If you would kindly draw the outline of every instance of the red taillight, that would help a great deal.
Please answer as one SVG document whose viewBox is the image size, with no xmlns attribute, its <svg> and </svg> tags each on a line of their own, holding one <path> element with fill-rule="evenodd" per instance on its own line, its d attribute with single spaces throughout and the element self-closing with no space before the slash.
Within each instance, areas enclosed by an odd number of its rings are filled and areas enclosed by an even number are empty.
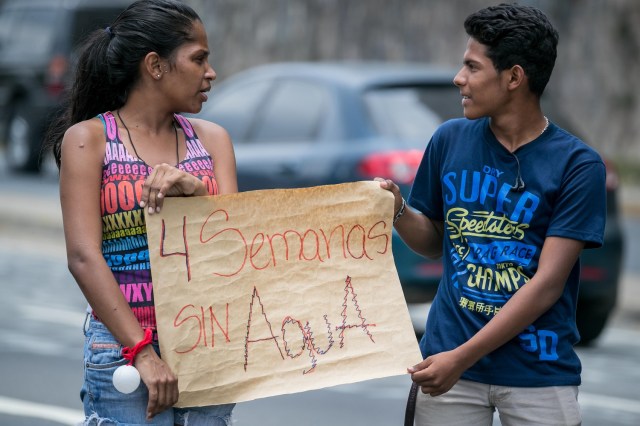
<svg viewBox="0 0 640 426">
<path fill-rule="evenodd" d="M 365 157 L 358 167 L 359 174 L 366 178 L 371 178 L 378 177 L 392 179 L 395 183 L 408 184 L 413 182 L 419 165 L 422 159 L 423 152 L 419 150 L 407 150 L 405 151 L 390 151 L 371 154 Z"/>
<path fill-rule="evenodd" d="M 60 54 L 52 58 L 48 66 L 45 84 L 48 93 L 53 96 L 57 96 L 61 94 L 65 87 L 65 80 L 68 67 L 68 62 L 66 58 Z"/>
<path fill-rule="evenodd" d="M 438 261 L 439 262 L 428 262 L 422 263 L 416 266 L 415 270 L 418 275 L 423 277 L 436 278 L 441 277 L 443 272 L 443 266 L 442 262 Z"/>
<path fill-rule="evenodd" d="M 619 184 L 619 177 L 617 171 L 615 167 L 611 161 L 605 159 L 604 161 L 606 169 L 606 191 L 612 191 L 618 188 Z"/>
<path fill-rule="evenodd" d="M 594 266 L 582 265 L 581 270 L 580 277 L 582 281 L 602 281 L 606 279 L 608 275 L 606 269 Z"/>
</svg>

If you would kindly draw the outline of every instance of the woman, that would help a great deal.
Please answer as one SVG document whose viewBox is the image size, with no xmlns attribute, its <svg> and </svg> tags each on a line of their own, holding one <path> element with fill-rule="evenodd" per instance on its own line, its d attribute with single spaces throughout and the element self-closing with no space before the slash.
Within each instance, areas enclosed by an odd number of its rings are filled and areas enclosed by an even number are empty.
<svg viewBox="0 0 640 426">
<path fill-rule="evenodd" d="M 121 424 L 194 425 L 229 425 L 233 405 L 177 409 L 172 408 L 178 399 L 177 378 L 159 355 L 147 243 L 142 207 L 152 214 L 160 211 L 165 196 L 196 196 L 237 192 L 235 157 L 227 131 L 212 123 L 195 119 L 188 121 L 175 111 L 198 113 L 217 74 L 208 63 L 209 50 L 206 33 L 200 18 L 191 8 L 175 0 L 142 0 L 131 4 L 110 26 L 91 35 L 81 50 L 68 107 L 52 133 L 51 141 L 60 172 L 60 192 L 69 269 L 93 310 L 86 331 L 85 354 L 85 380 L 81 393 L 88 425 L 98 424 L 107 419 Z M 115 369 L 129 361 L 123 354 L 131 358 L 143 382 L 132 394 L 122 394 L 113 387 L 112 379 Z"/>
</svg>

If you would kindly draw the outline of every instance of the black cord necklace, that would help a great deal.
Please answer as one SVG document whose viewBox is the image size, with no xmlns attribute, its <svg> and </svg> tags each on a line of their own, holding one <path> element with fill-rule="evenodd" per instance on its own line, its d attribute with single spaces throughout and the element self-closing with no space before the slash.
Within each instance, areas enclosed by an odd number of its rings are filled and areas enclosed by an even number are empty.
<svg viewBox="0 0 640 426">
<path fill-rule="evenodd" d="M 134 143 L 129 130 L 126 124 L 122 118 L 118 109 L 116 112 L 126 131 L 130 142 L 134 152 L 137 158 L 144 161 L 139 154 L 138 154 Z M 176 163 L 176 167 L 180 163 L 179 150 L 179 141 L 177 129 L 174 121 L 172 121 L 172 126 L 174 130 L 176 143 L 176 156 L 177 160 Z"/>
</svg>

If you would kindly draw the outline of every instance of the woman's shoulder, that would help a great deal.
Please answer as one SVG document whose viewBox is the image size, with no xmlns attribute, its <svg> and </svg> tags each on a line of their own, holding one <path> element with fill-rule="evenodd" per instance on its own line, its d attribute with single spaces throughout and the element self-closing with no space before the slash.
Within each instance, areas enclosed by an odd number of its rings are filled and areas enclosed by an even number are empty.
<svg viewBox="0 0 640 426">
<path fill-rule="evenodd" d="M 188 120 L 193 128 L 194 131 L 200 141 L 207 150 L 212 154 L 222 149 L 226 150 L 231 148 L 232 144 L 231 139 L 227 131 L 221 126 L 213 122 L 207 120 L 196 118 L 190 118 Z"/>
<path fill-rule="evenodd" d="M 198 118 L 189 117 L 188 121 L 190 122 L 196 133 L 201 137 L 207 137 L 220 138 L 218 137 L 229 138 L 227 131 L 221 126 L 213 122 L 206 120 Z"/>
<path fill-rule="evenodd" d="M 72 155 L 80 155 L 80 158 L 87 159 L 95 159 L 95 161 L 101 161 L 104 156 L 106 148 L 105 128 L 104 123 L 100 118 L 97 117 L 76 123 L 67 129 L 62 140 L 62 150 L 67 156 Z"/>
<path fill-rule="evenodd" d="M 64 140 L 79 138 L 84 140 L 88 140 L 104 136 L 104 122 L 98 116 L 90 119 L 79 122 L 69 127 L 65 133 Z"/>
</svg>

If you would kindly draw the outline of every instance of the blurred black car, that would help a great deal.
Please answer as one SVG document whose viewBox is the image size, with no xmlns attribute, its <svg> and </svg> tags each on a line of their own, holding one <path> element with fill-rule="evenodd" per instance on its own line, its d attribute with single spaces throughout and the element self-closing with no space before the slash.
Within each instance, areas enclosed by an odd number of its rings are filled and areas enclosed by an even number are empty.
<svg viewBox="0 0 640 426">
<path fill-rule="evenodd" d="M 108 25 L 133 0 L 6 0 L 0 10 L 0 138 L 4 140 L 7 165 L 14 171 L 36 171 L 41 163 L 40 153 L 44 134 L 50 118 L 58 106 L 68 84 L 74 50 L 84 36 L 93 30 Z"/>
<path fill-rule="evenodd" d="M 215 83 L 213 94 L 198 116 L 222 125 L 231 135 L 236 151 L 239 189 L 243 191 L 260 189 L 305 187 L 371 179 L 377 176 L 393 179 L 407 196 L 426 145 L 435 129 L 444 121 L 462 115 L 459 90 L 451 83 L 456 71 L 415 64 L 365 63 L 284 63 L 260 66 L 237 74 L 219 84 Z M 609 213 L 605 249 L 587 250 L 583 259 L 583 284 L 580 296 L 578 320 L 583 342 L 591 341 L 599 334 L 615 304 L 621 256 L 621 239 L 615 195 L 617 184 L 613 174 L 609 186 Z M 428 260 L 412 252 L 394 231 L 393 254 L 407 303 L 424 303 L 433 299 L 442 271 L 442 262 Z M 418 334 L 425 323 L 415 322 Z"/>
</svg>

